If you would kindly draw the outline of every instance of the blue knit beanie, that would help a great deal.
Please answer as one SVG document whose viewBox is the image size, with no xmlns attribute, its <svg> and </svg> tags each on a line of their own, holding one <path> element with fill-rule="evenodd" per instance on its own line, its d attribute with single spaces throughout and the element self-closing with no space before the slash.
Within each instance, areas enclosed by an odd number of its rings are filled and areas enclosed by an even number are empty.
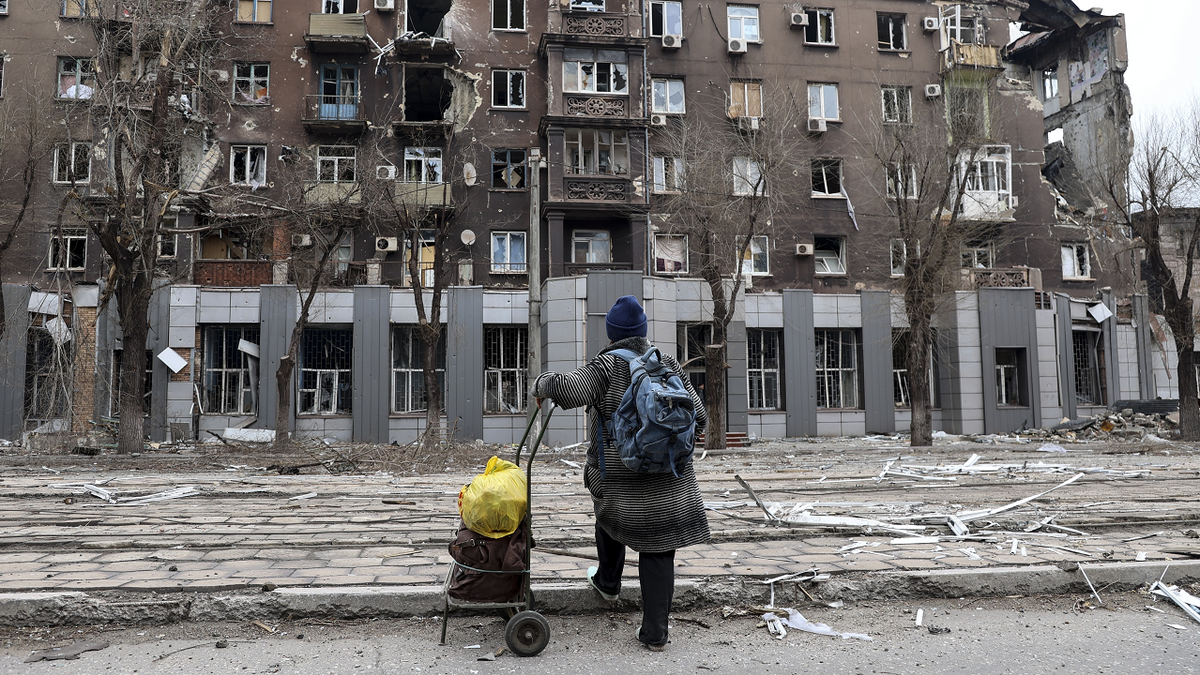
<svg viewBox="0 0 1200 675">
<path fill-rule="evenodd" d="M 606 326 L 608 339 L 615 341 L 636 336 L 645 337 L 647 333 L 647 318 L 641 306 L 635 296 L 627 295 L 618 298 L 606 316 Z"/>
</svg>

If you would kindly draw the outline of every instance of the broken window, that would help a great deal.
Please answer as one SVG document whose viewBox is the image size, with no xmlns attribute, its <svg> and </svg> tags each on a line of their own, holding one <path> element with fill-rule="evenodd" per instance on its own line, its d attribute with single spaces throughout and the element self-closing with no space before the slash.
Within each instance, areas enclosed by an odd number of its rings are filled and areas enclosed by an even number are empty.
<svg viewBox="0 0 1200 675">
<path fill-rule="evenodd" d="M 765 235 L 755 235 L 750 237 L 748 245 L 742 259 L 741 270 L 742 275 L 755 275 L 760 276 L 769 274 L 769 238 Z"/>
<path fill-rule="evenodd" d="M 605 11 L 605 0 L 570 0 L 570 10 L 575 11 L 584 11 L 601 12 Z"/>
<path fill-rule="evenodd" d="M 392 364 L 393 384 L 392 413 L 414 413 L 426 411 L 428 405 L 424 375 L 424 363 L 425 345 L 420 336 L 419 327 L 414 325 L 398 325 L 393 327 L 392 336 Z M 436 371 L 439 388 L 445 392 L 446 342 L 444 330 L 439 336 L 436 358 Z"/>
<path fill-rule="evenodd" d="M 491 269 L 492 273 L 501 274 L 523 274 L 527 271 L 526 260 L 526 232 L 516 231 L 514 232 L 493 232 L 491 236 L 492 252 Z"/>
<path fill-rule="evenodd" d="M 85 266 L 87 237 L 85 230 L 62 230 L 61 233 L 52 233 L 50 241 L 49 262 L 49 269 L 70 270 L 83 270 Z"/>
<path fill-rule="evenodd" d="M 811 190 L 814 197 L 827 197 L 842 196 L 842 161 L 838 159 L 812 159 L 811 164 L 812 183 Z"/>
<path fill-rule="evenodd" d="M 911 87 L 903 86 L 885 85 L 881 87 L 883 119 L 884 123 L 901 124 L 908 124 L 912 122 Z"/>
<path fill-rule="evenodd" d="M 302 334 L 299 363 L 300 369 L 298 405 L 298 415 L 349 414 L 351 410 L 352 389 L 351 385 L 352 349 L 353 341 L 351 329 L 322 328 L 308 328 Z"/>
<path fill-rule="evenodd" d="M 238 5 L 236 21 L 241 22 L 267 23 L 272 21 L 272 8 L 273 4 L 272 0 L 238 0 Z"/>
<path fill-rule="evenodd" d="M 408 288 L 414 285 L 411 273 L 410 262 L 413 258 L 414 240 L 416 241 L 417 257 L 417 265 L 420 275 L 418 281 L 423 288 L 431 288 L 435 283 L 437 271 L 435 267 L 436 251 L 436 229 L 421 229 L 410 237 L 405 237 L 404 242 L 403 259 L 405 263 L 403 285 Z M 430 225 L 436 226 L 435 216 L 431 216 Z"/>
<path fill-rule="evenodd" d="M 654 234 L 654 271 L 661 274 L 686 274 L 688 270 L 688 235 L 676 234 Z"/>
<path fill-rule="evenodd" d="M 967 218 L 980 218 L 997 217 L 1003 212 L 1011 208 L 1011 177 L 1010 148 L 1006 146 L 985 146 L 976 150 L 964 152 L 960 159 L 958 170 L 959 180 L 964 182 L 964 191 L 961 201 L 961 214 Z"/>
<path fill-rule="evenodd" d="M 612 262 L 610 233 L 606 231 L 591 231 L 575 230 L 572 234 L 572 244 L 573 254 L 572 263 L 593 263 L 606 264 Z"/>
<path fill-rule="evenodd" d="M 675 193 L 683 189 L 684 169 L 682 157 L 665 157 L 660 156 L 652 158 L 653 180 L 653 193 Z"/>
<path fill-rule="evenodd" d="M 525 30 L 525 0 L 492 0 L 492 30 L 510 30 L 521 31 Z"/>
<path fill-rule="evenodd" d="M 817 395 L 817 407 L 831 409 L 854 409 L 859 407 L 858 335 L 856 330 L 818 330 L 814 333 L 815 341 Z"/>
<path fill-rule="evenodd" d="M 232 145 L 231 149 L 230 166 L 230 183 L 234 185 L 245 185 L 256 189 L 266 183 L 266 146 L 258 145 Z"/>
<path fill-rule="evenodd" d="M 235 68 L 234 86 L 233 93 L 235 103 L 248 104 L 269 104 L 269 63 L 236 63 Z"/>
<path fill-rule="evenodd" d="M 964 16 L 962 5 L 944 6 L 939 9 L 939 23 L 942 42 L 941 49 L 948 49 L 950 39 L 965 44 L 983 43 L 983 33 L 979 17 L 973 16 Z"/>
<path fill-rule="evenodd" d="M 85 16 L 88 8 L 87 4 L 87 0 L 62 0 L 60 4 L 60 16 L 70 18 L 77 18 Z"/>
<path fill-rule="evenodd" d="M 963 245 L 961 249 L 961 266 L 964 268 L 972 268 L 985 269 L 992 268 L 993 264 L 993 253 L 991 245 L 980 242 L 971 242 Z"/>
<path fill-rule="evenodd" d="M 66 417 L 70 408 L 72 381 L 73 351 L 69 348 L 70 330 L 60 317 L 49 318 L 43 314 L 42 319 L 49 319 L 44 323 L 61 327 L 52 331 L 48 325 L 37 325 L 29 327 L 26 338 L 25 393 L 24 407 L 27 427 L 33 429 L 53 419 Z"/>
<path fill-rule="evenodd" d="M 733 186 L 733 196 L 765 196 L 767 187 L 761 171 L 761 165 L 754 159 L 747 157 L 733 157 L 732 162 Z"/>
<path fill-rule="evenodd" d="M 1105 372 L 1105 363 L 1102 334 L 1099 330 L 1084 330 L 1074 329 L 1072 333 L 1073 361 L 1075 397 L 1077 405 L 1098 406 L 1106 405 Z"/>
<path fill-rule="evenodd" d="M 1024 358 L 1024 348 L 996 348 L 995 354 L 996 405 L 1003 407 L 1022 407 L 1027 405 L 1027 398 L 1023 380 Z"/>
<path fill-rule="evenodd" d="M 912 165 L 903 166 L 898 163 L 890 163 L 885 166 L 886 174 L 886 193 L 889 199 L 895 199 L 901 196 L 905 199 L 917 199 L 917 186 L 916 167 Z"/>
<path fill-rule="evenodd" d="M 748 353 L 747 374 L 749 386 L 749 408 L 753 410 L 777 410 L 782 409 L 780 391 L 781 367 L 781 331 L 772 329 L 760 329 L 748 328 L 747 333 L 747 343 Z"/>
<path fill-rule="evenodd" d="M 809 9 L 805 11 L 808 16 L 808 24 L 805 28 L 805 42 L 809 44 L 831 45 L 835 44 L 834 21 L 834 9 Z"/>
<path fill-rule="evenodd" d="M 454 86 L 446 78 L 442 68 L 406 67 L 404 83 L 404 120 L 412 122 L 439 122 L 446 121 Z"/>
<path fill-rule="evenodd" d="M 53 154 L 53 167 L 54 183 L 88 183 L 90 179 L 91 144 L 83 142 L 55 144 Z"/>
<path fill-rule="evenodd" d="M 822 119 L 836 121 L 840 119 L 838 96 L 838 85 L 829 83 L 820 84 L 813 83 L 808 85 L 809 110 L 808 115 L 810 119 Z"/>
<path fill-rule="evenodd" d="M 1058 71 L 1056 67 L 1052 69 L 1047 69 L 1042 71 L 1042 86 L 1043 100 L 1048 101 L 1058 96 Z"/>
<path fill-rule="evenodd" d="M 834 236 L 814 236 L 814 268 L 815 274 L 836 275 L 843 275 L 847 273 L 845 244 L 845 238 Z"/>
<path fill-rule="evenodd" d="M 907 50 L 905 18 L 905 14 L 877 13 L 878 43 L 878 49 L 882 51 L 900 51 Z"/>
<path fill-rule="evenodd" d="M 627 131 L 618 129 L 567 129 L 565 133 L 565 142 L 569 173 L 586 174 L 624 175 L 628 172 L 629 160 L 629 148 Z"/>
<path fill-rule="evenodd" d="M 564 52 L 563 74 L 564 91 L 590 93 L 611 93 L 624 94 L 628 92 L 628 68 L 626 63 L 627 53 L 622 50 L 600 50 L 568 48 Z"/>
<path fill-rule="evenodd" d="M 359 72 L 357 66 L 325 65 L 321 69 L 321 92 L 318 117 L 323 120 L 358 120 L 359 86 Z"/>
<path fill-rule="evenodd" d="M 83 58 L 59 57 L 57 61 L 58 69 L 56 97 L 62 99 L 91 99 L 96 84 L 94 59 Z"/>
<path fill-rule="evenodd" d="M 499 149 L 492 152 L 492 178 L 491 187 L 495 189 L 524 189 L 526 185 L 526 149 Z"/>
<path fill-rule="evenodd" d="M 525 410 L 527 393 L 527 327 L 522 325 L 484 325 L 485 413 L 502 414 L 519 414 Z"/>
<path fill-rule="evenodd" d="M 407 28 L 409 32 L 440 38 L 445 37 L 444 26 L 444 20 L 451 7 L 451 0 L 407 0 Z"/>
<path fill-rule="evenodd" d="M 207 414 L 228 414 L 233 415 L 254 414 L 257 387 L 252 378 L 257 374 L 251 370 L 251 360 L 256 358 L 239 348 L 243 341 L 257 346 L 259 342 L 259 328 L 255 326 L 226 325 L 206 326 L 203 331 L 204 349 L 203 375 L 204 399 L 203 412 Z"/>
<path fill-rule="evenodd" d="M 525 108 L 525 86 L 526 72 L 522 70 L 492 70 L 492 89 L 493 107 L 512 108 Z"/>
<path fill-rule="evenodd" d="M 760 41 L 758 6 L 730 5 L 727 8 L 729 39 L 744 39 L 750 41 Z"/>
<path fill-rule="evenodd" d="M 441 148 L 431 147 L 406 147 L 404 154 L 404 181 L 412 183 L 443 183 L 443 152 Z"/>
<path fill-rule="evenodd" d="M 892 276 L 905 276 L 905 272 L 907 257 L 907 253 L 906 242 L 902 239 L 894 237 L 891 241 L 890 252 L 890 267 Z"/>
<path fill-rule="evenodd" d="M 911 339 L 911 331 L 906 329 L 893 331 L 892 344 L 893 378 L 894 404 L 896 408 L 912 408 L 909 372 L 906 366 Z M 933 359 L 932 344 L 929 355 L 929 377 L 930 402 L 933 406 L 936 401 L 935 387 L 937 382 L 936 371 L 936 365 Z"/>
<path fill-rule="evenodd" d="M 355 146 L 337 145 L 331 146 L 318 146 L 318 153 L 317 164 L 318 182 L 354 182 L 356 173 L 356 150 Z"/>
<path fill-rule="evenodd" d="M 117 417 L 120 412 L 120 397 L 123 386 L 123 379 L 121 375 L 121 361 L 124 356 L 124 350 L 115 348 L 112 353 L 112 374 L 111 378 L 112 388 L 110 399 L 110 414 Z M 142 406 L 143 416 L 148 416 L 150 412 L 153 389 L 153 372 L 155 357 L 153 350 L 146 350 L 143 365 L 143 389 Z"/>
<path fill-rule="evenodd" d="M 652 112 L 664 114 L 681 114 L 685 112 L 685 92 L 683 79 L 653 79 L 652 84 Z"/>
<path fill-rule="evenodd" d="M 735 80 L 731 82 L 730 93 L 730 106 L 728 110 L 728 117 L 733 118 L 748 117 L 757 118 L 762 116 L 762 91 L 760 82 Z"/>
<path fill-rule="evenodd" d="M 0 0 L 0 14 L 8 14 L 8 0 Z"/>
<path fill-rule="evenodd" d="M 1062 277 L 1065 279 L 1091 279 L 1091 271 L 1089 247 L 1087 243 L 1072 243 L 1061 245 Z"/>
<path fill-rule="evenodd" d="M 683 32 L 682 25 L 682 3 L 677 1 L 651 1 L 650 6 L 651 10 L 650 37 L 660 37 L 664 35 L 682 36 Z"/>
<path fill-rule="evenodd" d="M 322 0 L 322 12 L 328 14 L 349 14 L 357 12 L 357 0 Z"/>
</svg>

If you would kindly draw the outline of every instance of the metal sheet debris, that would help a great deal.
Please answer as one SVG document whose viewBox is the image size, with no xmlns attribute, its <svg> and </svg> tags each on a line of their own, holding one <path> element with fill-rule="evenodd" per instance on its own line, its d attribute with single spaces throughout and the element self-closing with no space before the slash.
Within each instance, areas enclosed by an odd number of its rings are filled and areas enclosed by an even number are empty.
<svg viewBox="0 0 1200 675">
<path fill-rule="evenodd" d="M 780 617 L 774 612 L 769 612 L 761 616 L 773 634 L 782 639 L 786 634 L 785 626 L 795 629 L 816 634 L 838 637 L 845 639 L 858 639 L 868 641 L 873 641 L 869 635 L 853 633 L 842 633 L 834 630 L 826 624 L 810 622 L 799 612 L 791 608 L 785 608 L 777 611 L 787 613 L 787 617 Z"/>
</svg>

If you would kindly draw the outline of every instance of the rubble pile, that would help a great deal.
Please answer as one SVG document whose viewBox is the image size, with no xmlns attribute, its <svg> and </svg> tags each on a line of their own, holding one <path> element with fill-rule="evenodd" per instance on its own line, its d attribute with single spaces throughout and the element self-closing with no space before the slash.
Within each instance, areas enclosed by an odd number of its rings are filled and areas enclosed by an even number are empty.
<svg viewBox="0 0 1200 675">
<path fill-rule="evenodd" d="M 1175 414 L 1143 413 L 1126 408 L 1120 411 L 1108 411 L 1104 414 L 1072 420 L 1067 420 L 1049 429 L 1035 430 L 1030 434 L 1051 439 L 1059 439 L 1066 442 L 1123 440 L 1135 442 L 1145 440 L 1152 435 L 1162 439 L 1173 433 L 1177 425 L 1174 419 Z"/>
</svg>

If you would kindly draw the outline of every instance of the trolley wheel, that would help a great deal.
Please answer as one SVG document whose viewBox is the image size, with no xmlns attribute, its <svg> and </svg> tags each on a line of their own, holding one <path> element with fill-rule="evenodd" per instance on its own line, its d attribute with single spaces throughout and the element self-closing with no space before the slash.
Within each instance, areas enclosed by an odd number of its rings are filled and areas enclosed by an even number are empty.
<svg viewBox="0 0 1200 675">
<path fill-rule="evenodd" d="M 538 612 L 527 610 L 518 613 L 508 621 L 505 631 L 505 638 L 508 648 L 515 654 L 519 656 L 534 656 L 540 653 L 548 644 L 550 636 L 550 629 L 548 621 Z"/>
</svg>

